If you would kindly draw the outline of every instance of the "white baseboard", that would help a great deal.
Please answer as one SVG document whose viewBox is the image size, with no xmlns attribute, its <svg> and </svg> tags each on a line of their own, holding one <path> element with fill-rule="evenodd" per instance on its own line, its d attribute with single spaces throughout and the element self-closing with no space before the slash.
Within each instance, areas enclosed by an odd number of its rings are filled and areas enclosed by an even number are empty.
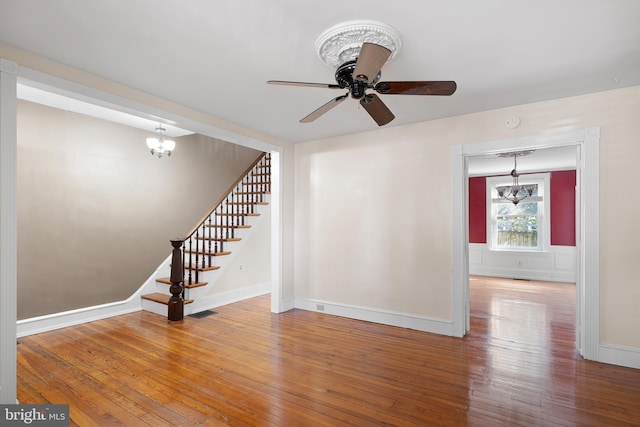
<svg viewBox="0 0 640 427">
<path fill-rule="evenodd" d="M 262 283 L 222 292 L 212 294 L 200 297 L 192 303 L 185 306 L 185 315 L 192 314 L 211 309 L 236 302 L 255 297 L 267 294 L 271 292 L 271 283 L 269 282 Z"/>
<path fill-rule="evenodd" d="M 403 313 L 385 311 L 364 307 L 346 305 L 317 300 L 301 299 L 295 299 L 295 308 L 349 318 L 400 327 L 449 336 L 453 336 L 453 323 L 450 321 L 430 318 Z"/>
<path fill-rule="evenodd" d="M 576 275 L 572 273 L 564 273 L 541 271 L 521 269 L 497 268 L 493 267 L 489 268 L 485 268 L 481 266 L 470 267 L 470 274 L 477 276 L 499 277 L 502 278 L 517 279 L 539 281 L 545 281 L 571 283 L 576 283 Z"/>
<path fill-rule="evenodd" d="M 21 320 L 17 321 L 17 338 L 77 325 L 116 316 L 130 313 L 142 310 L 142 302 L 139 291 L 125 301 L 117 302 L 58 313 Z M 185 306 L 185 315 L 191 314 L 250 298 L 266 294 L 271 291 L 269 282 L 263 283 L 207 296 Z"/>
<path fill-rule="evenodd" d="M 295 299 L 287 299 L 283 301 L 283 305 L 282 312 L 285 312 L 293 309 L 296 308 L 296 303 Z"/>
<path fill-rule="evenodd" d="M 597 355 L 599 362 L 628 367 L 633 368 L 640 369 L 640 349 L 618 346 L 607 344 L 599 344 Z"/>
<path fill-rule="evenodd" d="M 168 256 L 163 262 L 147 279 L 137 290 L 137 291 L 126 300 L 62 312 L 25 319 L 17 321 L 17 337 L 21 337 L 63 328 L 125 314 L 141 310 L 142 306 L 141 295 L 147 293 L 154 292 L 156 287 L 155 277 L 161 277 L 160 273 L 163 269 L 167 270 L 172 256 Z"/>
<path fill-rule="evenodd" d="M 21 320 L 17 321 L 17 337 L 21 337 L 77 325 L 142 310 L 140 296 L 134 295 L 134 297 L 128 299 L 128 300 L 63 312 Z"/>
</svg>

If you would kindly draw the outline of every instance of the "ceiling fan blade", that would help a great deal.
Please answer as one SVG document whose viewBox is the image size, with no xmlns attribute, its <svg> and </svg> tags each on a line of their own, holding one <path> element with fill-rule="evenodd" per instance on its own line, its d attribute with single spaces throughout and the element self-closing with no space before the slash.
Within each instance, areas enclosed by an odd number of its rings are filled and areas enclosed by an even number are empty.
<svg viewBox="0 0 640 427">
<path fill-rule="evenodd" d="M 349 96 L 346 94 L 333 99 L 300 120 L 300 123 L 307 123 L 312 122 L 342 102 Z"/>
<path fill-rule="evenodd" d="M 316 87 L 321 88 L 338 89 L 342 88 L 338 85 L 334 84 L 314 83 L 302 82 L 282 81 L 276 80 L 270 80 L 266 82 L 269 84 L 295 86 Z"/>
<path fill-rule="evenodd" d="M 383 126 L 392 121 L 395 117 L 393 114 L 377 95 L 373 94 L 369 94 L 364 97 L 359 102 L 379 126 Z"/>
<path fill-rule="evenodd" d="M 455 81 L 397 81 L 395 82 L 381 82 L 375 85 L 374 89 L 379 93 L 384 94 L 424 95 L 451 95 L 456 91 L 457 87 Z"/>
<path fill-rule="evenodd" d="M 376 77 L 384 64 L 390 56 L 392 52 L 388 49 L 379 45 L 371 43 L 363 43 L 353 73 L 353 78 L 359 80 L 371 83 Z"/>
</svg>

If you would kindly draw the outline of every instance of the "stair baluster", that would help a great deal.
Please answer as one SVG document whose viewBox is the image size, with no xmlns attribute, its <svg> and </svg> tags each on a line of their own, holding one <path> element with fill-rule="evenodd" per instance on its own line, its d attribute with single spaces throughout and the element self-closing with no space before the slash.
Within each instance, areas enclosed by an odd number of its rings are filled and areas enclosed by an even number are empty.
<svg viewBox="0 0 640 427">
<path fill-rule="evenodd" d="M 195 258 L 193 266 L 194 275 L 195 277 L 195 283 L 199 283 L 199 271 L 197 263 L 198 259 L 199 246 L 200 242 L 200 228 L 198 228 L 196 232 L 195 239 L 196 245 L 195 256 L 192 252 L 190 259 L 194 259 Z"/>
<path fill-rule="evenodd" d="M 229 222 L 229 212 L 228 195 L 226 199 L 225 197 L 225 216 L 220 220 L 224 222 L 225 238 L 228 239 L 229 237 L 229 230 L 228 226 Z"/>
<path fill-rule="evenodd" d="M 240 190 L 238 196 L 239 206 L 242 210 L 241 223 L 243 226 L 246 224 L 245 219 L 247 213 L 246 210 L 246 205 L 245 194 L 244 192 L 246 188 L 246 179 L 248 179 L 249 178 L 245 178 L 241 184 L 240 186 Z"/>
<path fill-rule="evenodd" d="M 189 264 L 191 264 L 191 258 L 193 255 L 193 237 L 189 236 Z M 187 280 L 188 278 L 187 283 L 188 283 L 190 287 L 193 283 L 193 281 L 191 275 L 191 268 L 187 269 L 187 276 L 188 274 Z"/>
<path fill-rule="evenodd" d="M 207 266 L 212 266 L 212 240 L 213 234 L 212 221 L 211 214 L 208 219 L 209 231 L 209 237 L 208 244 L 207 257 L 208 261 Z"/>
<path fill-rule="evenodd" d="M 238 207 L 234 202 L 235 191 L 231 193 L 230 198 L 231 196 L 232 210 L 232 229 L 231 227 L 232 238 L 235 238 L 235 229 L 237 225 L 237 219 Z"/>
<path fill-rule="evenodd" d="M 223 252 L 224 243 L 222 240 L 222 221 L 221 216 L 219 222 L 217 216 L 215 222 L 216 222 L 215 235 L 216 239 L 215 241 L 216 249 L 216 253 L 219 252 Z"/>
</svg>

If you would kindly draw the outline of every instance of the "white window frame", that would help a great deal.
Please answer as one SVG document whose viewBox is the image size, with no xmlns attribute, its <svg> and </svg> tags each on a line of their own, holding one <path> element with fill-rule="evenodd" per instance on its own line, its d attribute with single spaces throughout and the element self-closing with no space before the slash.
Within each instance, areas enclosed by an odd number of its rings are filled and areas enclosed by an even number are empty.
<svg viewBox="0 0 640 427">
<path fill-rule="evenodd" d="M 538 184 L 538 196 L 534 198 L 539 204 L 538 243 L 538 247 L 512 247 L 506 248 L 497 246 L 497 222 L 495 217 L 496 209 L 494 200 L 499 199 L 496 188 L 497 186 L 510 185 L 513 183 L 513 178 L 509 175 L 505 176 L 489 177 L 486 180 L 486 195 L 487 219 L 486 223 L 487 231 L 487 245 L 489 250 L 498 251 L 537 252 L 543 252 L 547 251 L 550 245 L 550 173 L 537 173 L 533 174 L 523 174 L 519 176 L 519 184 L 523 185 L 530 184 Z"/>
</svg>

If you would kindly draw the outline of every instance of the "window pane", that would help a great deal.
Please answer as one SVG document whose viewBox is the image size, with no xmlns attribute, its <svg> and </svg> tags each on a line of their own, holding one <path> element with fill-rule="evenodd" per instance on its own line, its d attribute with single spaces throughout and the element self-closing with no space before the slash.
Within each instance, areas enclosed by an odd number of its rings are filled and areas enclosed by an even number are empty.
<svg viewBox="0 0 640 427">
<path fill-rule="evenodd" d="M 524 215 L 500 215 L 496 216 L 498 229 L 497 244 L 500 247 L 538 247 L 538 217 L 535 215 Z"/>
<path fill-rule="evenodd" d="M 538 202 L 532 202 L 528 203 L 524 202 L 520 202 L 519 204 L 515 205 L 511 202 L 507 203 L 497 203 L 497 215 L 538 215 Z"/>
<path fill-rule="evenodd" d="M 531 189 L 531 197 L 526 197 L 516 204 L 504 198 L 504 195 L 512 194 L 513 190 L 507 178 L 488 178 L 487 183 L 491 190 L 487 192 L 488 201 L 491 205 L 491 219 L 490 228 L 491 237 L 490 242 L 492 248 L 499 249 L 528 250 L 542 250 L 545 239 L 542 223 L 544 219 L 543 213 L 545 208 L 544 201 L 546 176 L 536 175 L 522 177 L 522 182 L 526 187 L 526 191 L 522 190 L 523 195 Z"/>
<path fill-rule="evenodd" d="M 533 232 L 522 232 L 502 231 L 498 231 L 497 242 L 497 247 L 511 247 L 530 248 L 534 248 L 538 246 L 538 235 L 537 231 Z"/>
</svg>

